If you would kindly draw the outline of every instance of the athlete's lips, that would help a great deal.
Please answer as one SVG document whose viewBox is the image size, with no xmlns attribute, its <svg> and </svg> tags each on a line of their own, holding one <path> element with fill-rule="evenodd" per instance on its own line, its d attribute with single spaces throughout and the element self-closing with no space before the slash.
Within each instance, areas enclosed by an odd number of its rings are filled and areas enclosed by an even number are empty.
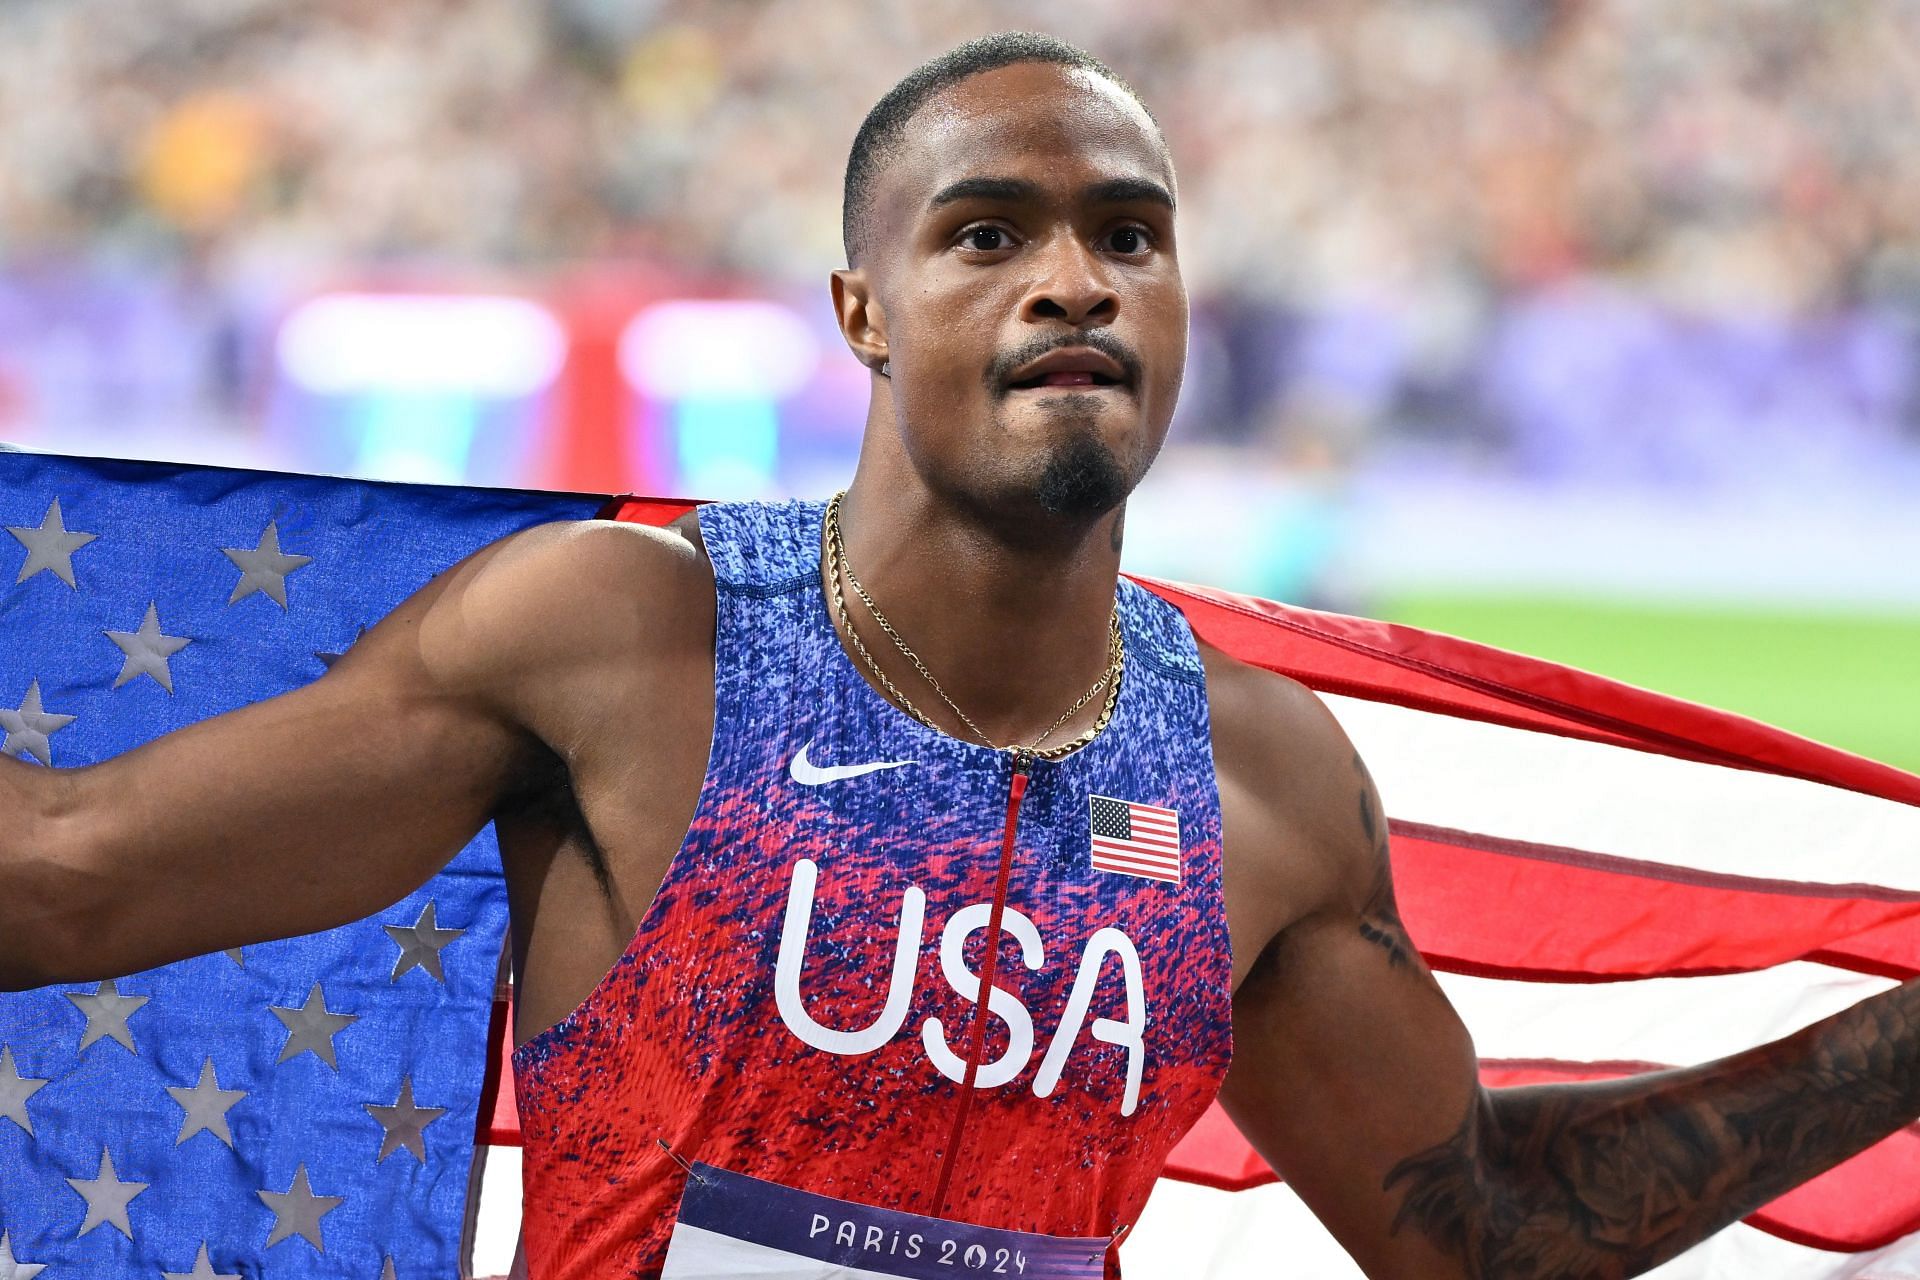
<svg viewBox="0 0 1920 1280">
<path fill-rule="evenodd" d="M 1007 383 L 1010 390 L 1039 390 L 1067 387 L 1077 388 L 1128 387 L 1130 380 L 1124 368 L 1113 358 L 1093 348 L 1084 346 L 1056 350 L 1013 371 Z"/>
</svg>

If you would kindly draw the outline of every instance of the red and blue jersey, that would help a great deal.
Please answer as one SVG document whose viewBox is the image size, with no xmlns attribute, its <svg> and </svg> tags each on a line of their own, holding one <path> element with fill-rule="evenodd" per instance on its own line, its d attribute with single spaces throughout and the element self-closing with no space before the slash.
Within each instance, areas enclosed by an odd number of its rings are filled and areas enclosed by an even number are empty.
<svg viewBox="0 0 1920 1280">
<path fill-rule="evenodd" d="M 1231 958 L 1221 890 L 1220 820 L 1203 671 L 1192 634 L 1177 610 L 1124 580 L 1118 590 L 1127 666 L 1112 723 L 1090 744 L 1058 762 L 1034 761 L 1017 815 L 990 990 L 978 1006 L 1008 812 L 1010 757 L 929 729 L 883 698 L 850 662 L 833 628 L 820 578 L 821 503 L 706 505 L 699 521 L 718 587 L 715 732 L 696 816 L 630 946 L 583 1004 L 514 1054 L 525 1154 L 525 1241 L 535 1277 L 658 1276 L 691 1161 L 827 1197 L 1010 1231 L 1107 1238 L 1135 1220 L 1170 1149 L 1214 1098 L 1230 1055 Z M 975 1086 L 962 1107 L 970 1055 Z"/>
</svg>

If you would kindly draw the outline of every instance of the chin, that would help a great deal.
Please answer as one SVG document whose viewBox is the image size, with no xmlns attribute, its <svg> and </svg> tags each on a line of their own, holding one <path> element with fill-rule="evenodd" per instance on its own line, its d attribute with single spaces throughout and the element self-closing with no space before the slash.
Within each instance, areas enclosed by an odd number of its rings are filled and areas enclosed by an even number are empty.
<svg viewBox="0 0 1920 1280">
<path fill-rule="evenodd" d="M 1102 391 L 1058 391 L 1045 394 L 1019 393 L 994 405 L 995 438 L 989 472 L 997 475 L 999 496 L 992 504 L 1008 514 L 1035 510 L 1065 525 L 1087 525 L 1123 505 L 1155 451 L 1137 401 L 1125 392 Z"/>
<path fill-rule="evenodd" d="M 1081 429 L 1050 446 L 1034 485 L 1034 499 L 1042 510 L 1051 515 L 1069 521 L 1091 520 L 1114 510 L 1124 502 L 1139 478 L 1123 461 L 1120 452 L 1096 429 Z"/>
</svg>

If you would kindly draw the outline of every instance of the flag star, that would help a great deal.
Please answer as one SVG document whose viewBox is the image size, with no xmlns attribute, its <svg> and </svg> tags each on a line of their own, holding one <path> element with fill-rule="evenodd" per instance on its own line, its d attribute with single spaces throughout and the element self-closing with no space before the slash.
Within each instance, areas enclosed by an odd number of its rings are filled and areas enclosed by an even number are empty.
<svg viewBox="0 0 1920 1280">
<path fill-rule="evenodd" d="M 138 1052 L 128 1022 L 131 1015 L 151 999 L 146 996 L 123 996 L 118 992 L 116 981 L 101 982 L 94 994 L 67 993 L 69 999 L 86 1015 L 87 1021 L 78 1050 L 83 1051 L 97 1040 L 110 1037 L 131 1051 Z"/>
<path fill-rule="evenodd" d="M 267 1241 L 268 1247 L 296 1234 L 306 1239 L 324 1254 L 325 1250 L 320 1219 L 344 1202 L 342 1196 L 320 1196 L 313 1193 L 304 1164 L 300 1164 L 288 1192 L 278 1193 L 263 1189 L 256 1192 L 276 1216 L 276 1222 Z"/>
<path fill-rule="evenodd" d="M 12 1250 L 9 1233 L 0 1233 L 0 1280 L 30 1280 L 44 1270 L 46 1264 L 27 1263 L 19 1260 Z"/>
<path fill-rule="evenodd" d="M 12 1120 L 30 1136 L 34 1135 L 32 1121 L 26 1105 L 31 1096 L 48 1083 L 47 1079 L 22 1077 L 18 1072 L 11 1048 L 0 1044 L 0 1119 Z M 0 1280 L 5 1280 L 4 1273 L 0 1271 Z"/>
<path fill-rule="evenodd" d="M 310 1051 L 338 1072 L 338 1066 L 332 1037 L 357 1020 L 359 1015 L 336 1013 L 327 1010 L 321 984 L 316 981 L 311 990 L 306 1004 L 298 1009 L 270 1007 L 275 1016 L 286 1026 L 289 1035 L 277 1061 L 283 1063 L 301 1053 Z"/>
<path fill-rule="evenodd" d="M 168 659 L 192 642 L 189 638 L 169 636 L 162 633 L 155 604 L 151 602 L 138 632 L 105 631 L 105 635 L 119 647 L 125 656 L 122 668 L 112 687 L 118 688 L 143 675 L 149 676 L 170 693 L 174 691 Z"/>
<path fill-rule="evenodd" d="M 5 731 L 4 742 L 0 742 L 0 755 L 19 757 L 24 753 L 30 754 L 42 764 L 51 765 L 49 736 L 74 722 L 75 716 L 45 712 L 39 682 L 32 681 L 19 707 L 8 709 L 0 705 L 0 729 Z"/>
<path fill-rule="evenodd" d="M 192 1272 L 186 1273 L 162 1272 L 163 1280 L 243 1280 L 239 1273 L 219 1273 L 214 1270 L 210 1260 L 208 1247 L 204 1241 L 200 1247 Z"/>
<path fill-rule="evenodd" d="M 185 1111 L 181 1129 L 176 1141 L 178 1146 L 195 1134 L 204 1130 L 212 1133 L 230 1147 L 234 1146 L 226 1112 L 248 1095 L 245 1090 L 219 1088 L 212 1063 L 209 1057 L 204 1061 L 197 1085 L 192 1087 L 168 1086 L 166 1090 Z"/>
<path fill-rule="evenodd" d="M 87 1207 L 85 1219 L 76 1235 L 76 1239 L 103 1225 L 111 1224 L 122 1232 L 129 1240 L 133 1238 L 128 1215 L 128 1204 L 149 1187 L 149 1183 L 119 1180 L 107 1150 L 103 1147 L 97 1176 L 93 1179 L 66 1179 L 69 1185 L 85 1199 Z"/>
<path fill-rule="evenodd" d="M 411 926 L 383 925 L 390 938 L 400 949 L 390 980 L 397 982 L 403 974 L 416 967 L 422 968 L 444 985 L 446 981 L 440 952 L 465 931 L 458 929 L 443 929 L 436 927 L 436 905 L 431 900 L 426 903 L 415 924 Z"/>
<path fill-rule="evenodd" d="M 41 571 L 51 572 L 71 588 L 78 589 L 72 563 L 73 553 L 97 538 L 97 534 L 66 530 L 58 498 L 52 501 L 38 528 L 8 527 L 8 531 L 26 547 L 28 553 L 16 579 L 16 584 L 24 582 Z"/>
<path fill-rule="evenodd" d="M 223 553 L 243 572 L 228 600 L 229 606 L 255 593 L 266 594 L 284 609 L 288 606 L 286 576 L 311 563 L 311 557 L 281 552 L 276 522 L 269 522 L 254 549 L 223 548 Z"/>
<path fill-rule="evenodd" d="M 397 1102 L 391 1107 L 366 1104 L 365 1109 L 383 1126 L 385 1133 L 376 1162 L 380 1162 L 403 1146 L 424 1164 L 426 1159 L 424 1136 L 425 1127 L 444 1114 L 447 1108 L 416 1106 L 410 1076 L 406 1076 L 403 1081 Z"/>
</svg>

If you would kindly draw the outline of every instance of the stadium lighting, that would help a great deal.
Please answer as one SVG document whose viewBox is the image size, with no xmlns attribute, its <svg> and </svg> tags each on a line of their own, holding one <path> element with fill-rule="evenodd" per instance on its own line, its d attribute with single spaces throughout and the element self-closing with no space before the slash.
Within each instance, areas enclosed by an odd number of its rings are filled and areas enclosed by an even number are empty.
<svg viewBox="0 0 1920 1280">
<path fill-rule="evenodd" d="M 639 312 L 623 332 L 619 345 L 619 363 L 629 383 L 643 395 L 658 400 L 711 399 L 779 400 L 797 391 L 812 378 L 819 362 L 818 346 L 805 321 L 789 307 L 763 300 L 681 300 L 658 303 Z"/>
<path fill-rule="evenodd" d="M 564 361 L 567 346 L 561 326 L 545 308 L 524 299 L 500 296 L 333 293 L 315 297 L 293 311 L 282 326 L 277 345 L 278 360 L 288 379 L 316 394 L 449 394 L 485 398 L 511 398 L 535 393 L 550 385 Z"/>
</svg>

